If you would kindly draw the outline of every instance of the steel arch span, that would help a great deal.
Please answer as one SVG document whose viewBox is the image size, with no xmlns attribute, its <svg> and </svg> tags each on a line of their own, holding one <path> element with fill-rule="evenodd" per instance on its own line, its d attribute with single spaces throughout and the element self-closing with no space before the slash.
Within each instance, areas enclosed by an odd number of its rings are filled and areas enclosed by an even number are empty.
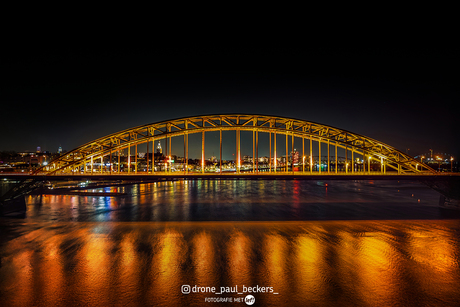
<svg viewBox="0 0 460 307">
<path fill-rule="evenodd" d="M 135 161 L 131 161 L 131 149 L 141 144 L 147 144 L 147 153 L 151 144 L 153 154 L 155 141 L 166 139 L 171 144 L 171 137 L 183 136 L 185 163 L 188 163 L 188 135 L 200 133 L 202 137 L 201 148 L 202 172 L 206 171 L 204 165 L 205 132 L 214 131 L 220 131 L 220 160 L 222 164 L 222 131 L 236 131 L 236 141 L 237 165 L 236 172 L 240 171 L 241 154 L 240 137 L 240 131 L 251 131 L 253 135 L 253 157 L 258 157 L 258 140 L 259 133 L 268 133 L 270 142 L 269 172 L 276 172 L 279 168 L 276 164 L 279 157 L 276 152 L 277 144 L 276 135 L 284 135 L 286 142 L 286 156 L 288 152 L 288 139 L 291 138 L 292 148 L 295 138 L 302 138 L 303 165 L 302 170 L 306 174 L 321 173 L 338 173 L 337 148 L 345 151 L 347 157 L 346 166 L 342 173 L 349 174 L 369 173 L 371 169 L 371 163 L 380 165 L 379 171 L 384 174 L 388 171 L 394 174 L 437 173 L 432 168 L 391 146 L 371 138 L 335 127 L 304 120 L 276 116 L 241 114 L 226 114 L 222 115 L 208 115 L 180 118 L 153 123 L 128 129 L 108 135 L 87 143 L 60 156 L 34 172 L 34 174 L 45 174 L 52 175 L 78 173 L 98 173 L 111 174 L 120 172 L 120 152 L 127 150 L 128 154 L 127 163 L 127 173 L 135 173 L 150 174 L 155 172 L 155 167 L 149 168 L 152 164 L 147 154 L 146 171 L 138 171 L 136 154 Z M 355 164 L 355 157 L 361 157 L 361 166 L 357 171 Z M 327 143 L 327 158 L 322 157 L 321 149 Z M 317 160 L 313 161 L 312 147 L 319 151 Z M 314 170 L 315 162 L 322 166 L 322 162 L 327 163 L 327 168 L 320 167 Z M 305 156 L 305 142 L 309 148 L 309 155 Z M 100 161 L 98 169 L 93 166 Z M 254 163 L 258 163 L 258 159 L 253 159 Z M 133 171 L 131 164 L 135 162 Z"/>
</svg>

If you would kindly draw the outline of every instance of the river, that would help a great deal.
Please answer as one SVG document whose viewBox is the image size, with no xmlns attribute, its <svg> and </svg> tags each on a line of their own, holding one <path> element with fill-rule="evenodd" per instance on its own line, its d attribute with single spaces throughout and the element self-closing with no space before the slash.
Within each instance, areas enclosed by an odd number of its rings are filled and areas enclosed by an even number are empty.
<svg viewBox="0 0 460 307">
<path fill-rule="evenodd" d="M 0 298 L 2 306 L 225 306 L 254 304 L 254 306 L 460 306 L 460 210 L 439 208 L 439 194 L 416 182 L 378 181 L 226 180 L 180 180 L 99 189 L 106 191 L 128 193 L 123 197 L 105 197 L 62 195 L 26 196 L 27 212 L 24 218 L 0 218 Z"/>
</svg>

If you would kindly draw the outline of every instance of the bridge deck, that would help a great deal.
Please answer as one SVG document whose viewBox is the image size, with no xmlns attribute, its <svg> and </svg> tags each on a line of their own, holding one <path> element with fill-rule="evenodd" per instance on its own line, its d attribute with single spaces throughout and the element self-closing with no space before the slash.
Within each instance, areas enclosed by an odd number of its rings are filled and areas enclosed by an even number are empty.
<svg viewBox="0 0 460 307">
<path fill-rule="evenodd" d="M 162 178 L 179 179 L 265 179 L 269 180 L 274 179 L 288 179 L 311 180 L 425 180 L 456 177 L 460 179 L 460 173 L 441 173 L 435 174 L 431 173 L 419 174 L 383 174 L 379 172 L 362 174 L 330 173 L 308 173 L 294 172 L 296 173 L 288 172 L 266 173 L 262 172 L 256 173 L 187 173 L 180 172 L 168 173 L 162 173 L 158 172 L 153 174 L 140 173 L 136 174 L 102 174 L 98 173 L 90 174 L 71 174 L 49 175 L 13 174 L 1 174 L 0 179 L 21 180 L 29 179 L 58 181 L 63 180 L 89 180 L 153 180 Z"/>
</svg>

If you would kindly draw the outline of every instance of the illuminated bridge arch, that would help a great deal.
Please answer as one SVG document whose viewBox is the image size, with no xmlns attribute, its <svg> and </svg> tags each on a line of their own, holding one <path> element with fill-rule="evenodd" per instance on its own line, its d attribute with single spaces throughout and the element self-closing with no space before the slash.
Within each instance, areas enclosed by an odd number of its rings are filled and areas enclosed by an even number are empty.
<svg viewBox="0 0 460 307">
<path fill-rule="evenodd" d="M 146 144 L 148 153 L 150 147 L 152 154 L 155 150 L 155 141 L 166 139 L 171 144 L 171 137 L 183 136 L 184 148 L 184 160 L 188 163 L 188 138 L 190 134 L 200 133 L 202 137 L 201 152 L 202 167 L 201 172 L 205 171 L 204 164 L 205 132 L 214 131 L 220 131 L 220 160 L 222 164 L 222 131 L 236 131 L 236 149 L 237 161 L 236 172 L 241 171 L 241 154 L 240 131 L 249 131 L 253 133 L 253 156 L 258 158 L 258 145 L 259 133 L 268 133 L 270 142 L 269 172 L 288 171 L 288 162 L 285 167 L 276 164 L 279 156 L 276 151 L 277 146 L 276 135 L 284 135 L 286 142 L 286 156 L 290 151 L 287 140 L 291 139 L 292 149 L 295 138 L 302 138 L 302 156 L 299 169 L 306 174 L 321 173 L 337 173 L 354 174 L 374 172 L 404 174 L 427 172 L 436 173 L 433 169 L 410 156 L 393 147 L 368 137 L 338 128 L 303 120 L 275 116 L 240 114 L 227 114 L 225 115 L 210 115 L 189 117 L 170 120 L 144 125 L 128 129 L 97 139 L 65 153 L 45 166 L 37 170 L 35 174 L 45 174 L 94 173 L 115 174 L 120 172 L 120 152 L 128 151 L 125 171 L 132 173 L 153 174 L 155 170 L 147 153 L 146 162 L 146 169 L 137 170 L 137 154 L 131 162 L 131 154 L 137 152 L 137 145 Z M 338 161 L 337 154 L 337 148 L 346 153 L 346 161 Z M 254 166 L 258 163 L 258 159 L 253 159 Z M 315 159 L 313 149 L 318 153 Z M 252 170 L 259 171 L 258 165 Z M 183 169 L 188 170 L 187 164 Z M 131 168 L 134 161 L 136 165 Z M 340 162 L 342 166 L 339 171 Z M 355 163 L 359 164 L 358 168 Z"/>
</svg>

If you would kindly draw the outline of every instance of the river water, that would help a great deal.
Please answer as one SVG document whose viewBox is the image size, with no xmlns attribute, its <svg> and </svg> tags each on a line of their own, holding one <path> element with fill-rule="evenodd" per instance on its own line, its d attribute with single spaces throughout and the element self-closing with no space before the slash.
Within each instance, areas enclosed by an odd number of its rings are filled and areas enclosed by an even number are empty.
<svg viewBox="0 0 460 307">
<path fill-rule="evenodd" d="M 439 194 L 416 182 L 376 181 L 222 180 L 190 180 L 152 183 L 99 189 L 107 191 L 128 193 L 123 197 L 99 197 L 60 195 L 26 196 L 27 212 L 25 218 L 0 218 L 0 306 L 229 306 L 254 302 L 254 306 L 460 306 L 460 210 L 439 208 Z"/>
</svg>

